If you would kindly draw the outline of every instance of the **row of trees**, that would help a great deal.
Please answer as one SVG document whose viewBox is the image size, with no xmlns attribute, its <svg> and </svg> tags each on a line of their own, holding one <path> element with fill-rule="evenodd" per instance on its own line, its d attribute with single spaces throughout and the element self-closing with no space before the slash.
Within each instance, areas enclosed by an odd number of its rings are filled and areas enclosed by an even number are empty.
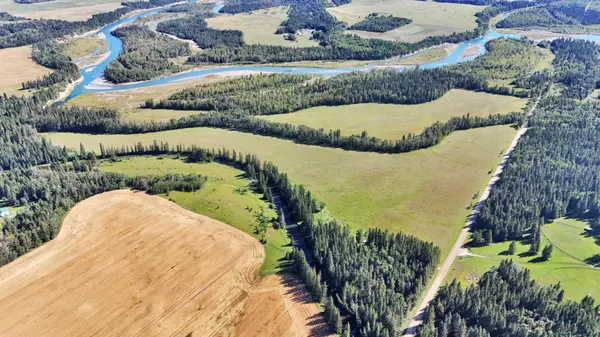
<svg viewBox="0 0 600 337">
<path fill-rule="evenodd" d="M 456 280 L 442 287 L 425 312 L 423 323 L 417 336 L 422 337 L 546 337 L 562 336 L 583 337 L 600 337 L 600 306 L 594 306 L 594 299 L 586 295 L 579 303 L 564 300 L 564 292 L 559 285 L 548 287 L 541 286 L 532 280 L 528 269 L 521 268 L 511 261 L 502 261 L 500 266 L 485 273 L 477 282 L 464 290 Z"/>
<path fill-rule="evenodd" d="M 395 17 L 391 15 L 387 15 L 372 13 L 367 16 L 363 21 L 356 23 L 347 29 L 353 30 L 357 30 L 375 32 L 385 32 L 399 28 L 406 25 L 410 24 L 413 20 L 406 18 Z"/>
<path fill-rule="evenodd" d="M 123 41 L 124 47 L 124 52 L 120 54 L 118 58 L 109 64 L 105 70 L 104 75 L 106 79 L 115 83 L 133 82 L 147 80 L 169 73 L 179 71 L 179 67 L 168 59 L 172 58 L 190 55 L 190 47 L 188 43 L 176 40 L 162 35 L 158 35 L 145 27 L 133 25 L 115 29 L 112 34 L 118 37 Z"/>
</svg>

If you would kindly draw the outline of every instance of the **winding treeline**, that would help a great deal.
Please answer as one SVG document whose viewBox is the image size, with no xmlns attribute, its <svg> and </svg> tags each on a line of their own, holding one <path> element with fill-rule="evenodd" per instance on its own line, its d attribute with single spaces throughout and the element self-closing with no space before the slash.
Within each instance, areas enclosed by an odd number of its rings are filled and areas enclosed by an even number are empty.
<svg viewBox="0 0 600 337">
<path fill-rule="evenodd" d="M 417 337 L 547 337 L 563 336 L 580 337 L 600 337 L 600 306 L 595 306 L 594 299 L 586 295 L 579 303 L 564 299 L 564 292 L 559 285 L 548 287 L 541 286 L 532 280 L 528 269 L 519 267 L 511 261 L 503 261 L 499 266 L 485 273 L 478 282 L 464 289 L 455 281 L 442 287 L 425 312 L 423 324 Z"/>
<path fill-rule="evenodd" d="M 39 42 L 33 46 L 32 53 L 32 59 L 37 63 L 47 68 L 53 69 L 53 72 L 39 79 L 23 82 L 21 87 L 24 89 L 38 89 L 44 87 L 50 87 L 59 84 L 65 84 L 79 79 L 81 76 L 78 66 L 74 64 L 70 58 L 62 54 L 61 47 L 51 40 L 49 41 Z"/>
<path fill-rule="evenodd" d="M 504 28 L 529 28 L 536 27 L 551 28 L 563 25 L 595 25 L 600 24 L 600 11 L 590 6 L 586 3 L 574 3 L 560 2 L 526 9 L 517 11 L 513 13 L 497 23 L 497 27 Z"/>
<path fill-rule="evenodd" d="M 134 10 L 149 9 L 151 8 L 164 6 L 183 1 L 181 0 L 151 0 L 147 1 L 125 1 L 121 2 L 121 5 L 130 8 Z"/>
<path fill-rule="evenodd" d="M 23 17 L 19 17 L 12 15 L 7 12 L 0 12 L 0 22 L 19 21 L 24 20 L 28 20 L 28 19 Z"/>
<path fill-rule="evenodd" d="M 556 78 L 563 87 L 559 96 L 550 96 L 539 103 L 535 113 L 530 119 L 530 127 L 513 153 L 510 163 L 503 172 L 500 181 L 496 184 L 475 223 L 475 231 L 481 233 L 489 232 L 494 241 L 521 239 L 528 235 L 533 238 L 537 237 L 544 223 L 566 215 L 592 219 L 595 224 L 600 225 L 599 191 L 600 187 L 600 130 L 598 123 L 600 115 L 600 105 L 595 101 L 579 102 L 570 97 L 581 98 L 583 93 L 591 93 L 596 86 L 597 78 L 590 80 L 589 75 L 599 76 L 596 70 L 590 74 L 590 68 L 586 64 L 595 68 L 598 61 L 598 51 L 594 44 L 575 40 L 562 40 L 553 40 L 552 47 L 556 54 L 555 63 L 557 70 Z"/>
<path fill-rule="evenodd" d="M 13 0 L 13 2 L 20 4 L 29 4 L 38 3 L 47 2 L 56 1 L 54 0 Z"/>
<path fill-rule="evenodd" d="M 386 32 L 412 23 L 412 19 L 405 18 L 395 17 L 391 15 L 386 15 L 382 14 L 372 13 L 367 16 L 364 20 L 353 25 L 347 28 L 353 30 L 367 31 L 374 32 Z"/>
<path fill-rule="evenodd" d="M 156 34 L 145 27 L 134 25 L 116 29 L 111 33 L 123 40 L 124 52 L 120 54 L 118 58 L 109 64 L 105 70 L 104 75 L 107 80 L 116 83 L 133 82 L 147 80 L 166 74 L 178 71 L 179 67 L 168 59 L 172 58 L 190 55 L 190 47 L 188 43 L 176 40 L 166 36 Z"/>
</svg>

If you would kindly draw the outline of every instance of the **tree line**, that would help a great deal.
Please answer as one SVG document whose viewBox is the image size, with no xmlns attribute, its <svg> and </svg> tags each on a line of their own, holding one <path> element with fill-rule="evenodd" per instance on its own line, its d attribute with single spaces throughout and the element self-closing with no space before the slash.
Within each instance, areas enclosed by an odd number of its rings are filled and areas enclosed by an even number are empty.
<svg viewBox="0 0 600 337">
<path fill-rule="evenodd" d="M 117 59 L 111 62 L 104 71 L 104 75 L 107 80 L 116 83 L 133 82 L 147 80 L 166 74 L 179 71 L 180 67 L 168 59 L 172 58 L 190 55 L 190 47 L 188 43 L 176 40 L 166 36 L 156 34 L 145 27 L 134 25 L 115 29 L 112 33 L 123 41 L 124 48 L 124 52 L 119 55 Z"/>
<path fill-rule="evenodd" d="M 423 337 L 548 337 L 561 336 L 584 337 L 600 337 L 600 306 L 595 306 L 594 299 L 588 296 L 582 299 L 579 303 L 564 299 L 564 292 L 559 285 L 545 287 L 536 283 L 531 277 L 528 269 L 518 267 L 513 261 L 505 260 L 497 267 L 485 273 L 475 284 L 463 289 L 456 280 L 442 287 L 435 298 L 425 310 L 423 324 L 416 336 Z"/>
</svg>

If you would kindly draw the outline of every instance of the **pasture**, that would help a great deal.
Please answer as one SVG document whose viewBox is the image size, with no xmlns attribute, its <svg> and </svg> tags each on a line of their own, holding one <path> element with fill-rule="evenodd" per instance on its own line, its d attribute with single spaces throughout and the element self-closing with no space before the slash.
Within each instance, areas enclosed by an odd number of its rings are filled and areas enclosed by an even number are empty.
<svg viewBox="0 0 600 337">
<path fill-rule="evenodd" d="M 316 128 L 331 129 L 335 130 L 339 128 L 343 135 L 359 134 L 365 129 L 369 135 L 385 139 L 396 140 L 409 133 L 418 134 L 426 127 L 438 121 L 446 121 L 452 117 L 468 114 L 475 116 L 487 116 L 493 113 L 507 113 L 521 110 L 527 104 L 525 99 L 454 89 L 435 101 L 414 105 L 380 104 L 373 103 L 348 105 L 329 107 L 322 106 L 310 108 L 293 113 L 258 117 L 273 121 L 310 126 Z"/>
<path fill-rule="evenodd" d="M 512 259 L 520 265 L 530 269 L 532 278 L 538 280 L 541 284 L 550 285 L 560 282 L 565 292 L 565 297 L 577 301 L 589 294 L 596 298 L 600 298 L 600 269 L 590 267 L 595 256 L 600 256 L 600 239 L 586 235 L 584 229 L 587 223 L 571 219 L 557 219 L 552 223 L 544 225 L 541 247 L 550 244 L 554 245 L 553 254 L 549 261 L 539 262 L 538 257 L 525 254 L 529 248 L 529 244 L 517 242 L 517 251 L 514 256 L 504 255 L 511 242 L 496 243 L 483 247 L 475 247 L 470 249 L 475 256 L 467 256 L 459 258 L 453 266 L 453 272 L 447 280 L 449 281 L 455 278 L 464 283 L 471 283 L 477 280 L 484 272 L 497 265 L 504 259 Z"/>
<path fill-rule="evenodd" d="M 4 49 L 0 49 L 0 73 L 0 93 L 5 93 L 8 95 L 27 95 L 29 91 L 21 91 L 21 83 L 25 81 L 34 80 L 52 72 L 51 70 L 39 65 L 31 59 L 32 46 L 23 46 L 14 48 Z"/>
<path fill-rule="evenodd" d="M 5 336 L 201 336 L 218 335 L 265 336 L 328 335 L 317 305 L 306 301 L 307 295 L 303 287 L 289 275 L 278 275 L 260 279 L 257 273 L 264 258 L 263 246 L 250 236 L 222 222 L 188 211 L 162 198 L 139 192 L 120 190 L 97 195 L 78 204 L 68 213 L 57 238 L 0 269 L 0 309 L 4 313 L 0 325 L 0 335 Z"/>
<path fill-rule="evenodd" d="M 411 234 L 440 246 L 443 254 L 448 252 L 463 224 L 474 194 L 483 189 L 490 177 L 489 171 L 501 161 L 500 152 L 506 149 L 516 133 L 510 126 L 496 126 L 453 133 L 438 145 L 431 148 L 397 155 L 353 152 L 336 149 L 295 144 L 289 141 L 225 130 L 206 128 L 193 128 L 133 135 L 92 135 L 64 133 L 44 134 L 53 144 L 78 149 L 81 141 L 87 149 L 98 149 L 100 141 L 107 147 L 127 144 L 131 145 L 138 141 L 148 144 L 154 141 L 167 141 L 171 144 L 195 144 L 202 147 L 215 148 L 223 147 L 257 155 L 260 159 L 271 161 L 298 183 L 304 184 L 317 197 L 325 202 L 332 215 L 344 221 L 353 228 L 377 227 Z"/>
<path fill-rule="evenodd" d="M 86 20 L 92 17 L 93 14 L 103 13 L 111 11 L 121 7 L 121 0 L 58 0 L 47 2 L 28 4 L 18 4 L 10 0 L 0 0 L 0 12 L 8 12 L 11 14 L 34 19 L 58 19 L 72 21 Z"/>
<path fill-rule="evenodd" d="M 287 19 L 288 6 L 280 6 L 270 8 L 253 11 L 249 13 L 241 13 L 233 15 L 227 14 L 223 14 L 216 17 L 207 19 L 208 27 L 216 29 L 230 29 L 243 31 L 244 37 L 244 41 L 248 44 L 257 44 L 276 45 L 300 47 L 314 46 L 318 45 L 318 41 L 310 40 L 311 32 L 304 32 L 297 36 L 297 42 L 285 40 L 283 35 L 274 34 L 283 21 Z"/>
<path fill-rule="evenodd" d="M 196 163 L 187 163 L 179 159 L 143 156 L 120 158 L 118 162 L 103 161 L 100 167 L 102 171 L 125 174 L 129 176 L 146 175 L 185 174 L 200 174 L 209 178 L 205 187 L 195 192 L 186 192 L 172 191 L 167 195 L 160 195 L 172 201 L 185 208 L 194 212 L 205 215 L 233 226 L 250 235 L 259 238 L 254 233 L 254 226 L 256 222 L 255 213 L 263 209 L 269 218 L 276 218 L 276 212 L 263 200 L 261 195 L 254 193 L 248 183 L 243 171 L 215 163 L 200 164 Z M 290 250 L 287 234 L 284 229 L 276 230 L 271 227 L 266 234 L 267 242 L 264 246 L 266 255 L 265 262 L 262 266 L 261 274 L 265 275 L 274 273 L 279 270 L 280 264 L 279 260 L 284 258 L 286 252 Z"/>
<path fill-rule="evenodd" d="M 474 29 L 476 25 L 474 14 L 482 10 L 482 6 L 446 3 L 439 3 L 431 1 L 397 0 L 354 0 L 349 4 L 328 8 L 329 13 L 333 15 L 338 19 L 351 25 L 362 20 L 371 13 L 391 14 L 395 16 L 413 19 L 413 23 L 385 33 L 379 33 L 350 31 L 356 33 L 363 37 L 371 37 L 412 42 L 421 40 L 428 36 L 437 35 L 444 35 Z"/>
</svg>

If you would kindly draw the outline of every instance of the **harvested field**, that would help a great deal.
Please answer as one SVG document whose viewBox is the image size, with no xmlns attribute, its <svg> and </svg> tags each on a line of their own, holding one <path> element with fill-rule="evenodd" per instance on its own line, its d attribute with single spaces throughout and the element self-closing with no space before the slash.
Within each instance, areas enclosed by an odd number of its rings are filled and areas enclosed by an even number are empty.
<svg viewBox="0 0 600 337">
<path fill-rule="evenodd" d="M 258 280 L 257 273 L 264 258 L 264 251 L 260 243 L 243 232 L 216 220 L 187 211 L 160 197 L 123 190 L 97 195 L 78 204 L 68 214 L 56 239 L 0 269 L 0 336 L 282 336 L 327 335 L 318 307 L 308 301 L 305 289 L 288 275 L 280 275 Z"/>
</svg>

